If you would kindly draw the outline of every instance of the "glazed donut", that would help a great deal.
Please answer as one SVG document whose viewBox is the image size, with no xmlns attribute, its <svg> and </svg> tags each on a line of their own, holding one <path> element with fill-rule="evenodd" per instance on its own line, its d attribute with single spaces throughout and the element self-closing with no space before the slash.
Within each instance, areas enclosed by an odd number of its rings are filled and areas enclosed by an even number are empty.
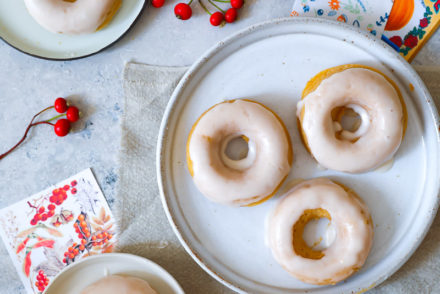
<svg viewBox="0 0 440 294">
<path fill-rule="evenodd" d="M 306 148 L 323 167 L 344 172 L 357 173 L 368 171 L 379 167 L 391 159 L 401 144 L 406 129 L 407 117 L 405 105 L 401 94 L 394 82 L 376 69 L 361 65 L 343 65 L 322 71 L 310 80 L 303 91 L 302 98 L 297 107 L 298 125 Z M 359 115 L 361 123 L 356 130 L 344 130 L 341 124 L 341 118 L 346 111 L 350 109 Z"/>
<path fill-rule="evenodd" d="M 267 238 L 274 257 L 279 264 L 290 274 L 303 282 L 319 285 L 335 284 L 350 276 L 362 267 L 368 255 L 372 245 L 373 233 L 373 224 L 367 207 L 355 193 L 347 188 L 328 179 L 320 178 L 302 182 L 290 190 L 277 204 L 268 219 Z M 335 238 L 329 247 L 321 251 L 312 249 L 303 239 L 304 228 L 311 219 L 328 218 L 335 230 Z"/>
<path fill-rule="evenodd" d="M 157 294 L 157 292 L 150 286 L 148 282 L 142 279 L 135 277 L 114 275 L 110 275 L 112 276 L 105 277 L 88 286 L 88 287 L 81 291 L 81 294 L 105 294 L 112 293 L 149 294 Z"/>
<path fill-rule="evenodd" d="M 249 100 L 240 99 L 223 102 L 215 105 L 203 113 L 192 127 L 187 142 L 187 162 L 189 171 L 196 186 L 203 195 L 212 201 L 223 204 L 241 206 L 258 204 L 268 199 L 275 194 L 289 173 L 293 158 L 293 154 L 289 135 L 284 125 L 278 116 L 263 104 Z M 233 160 L 226 155 L 226 147 L 231 140 L 241 137 L 248 143 L 248 152 L 244 159 Z"/>
<path fill-rule="evenodd" d="M 36 22 L 49 31 L 56 33 L 73 35 L 80 34 L 92 33 L 106 26 L 110 21 L 121 5 L 122 0 L 35 0 L 24 0 L 27 9 Z"/>
</svg>

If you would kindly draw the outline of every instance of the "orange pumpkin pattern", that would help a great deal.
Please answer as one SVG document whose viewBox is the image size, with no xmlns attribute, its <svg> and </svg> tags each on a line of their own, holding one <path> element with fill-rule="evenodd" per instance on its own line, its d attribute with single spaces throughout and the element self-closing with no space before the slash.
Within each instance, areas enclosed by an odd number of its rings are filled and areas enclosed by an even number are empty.
<svg viewBox="0 0 440 294">
<path fill-rule="evenodd" d="M 388 21 L 385 27 L 385 30 L 390 31 L 394 31 L 399 30 L 405 26 L 411 19 L 413 15 L 414 9 L 414 0 L 395 0 L 389 16 Z"/>
</svg>

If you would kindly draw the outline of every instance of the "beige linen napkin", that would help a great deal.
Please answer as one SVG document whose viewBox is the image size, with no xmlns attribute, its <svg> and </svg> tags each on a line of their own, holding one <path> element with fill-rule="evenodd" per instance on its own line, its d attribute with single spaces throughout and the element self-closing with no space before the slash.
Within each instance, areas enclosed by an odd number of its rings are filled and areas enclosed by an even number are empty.
<svg viewBox="0 0 440 294">
<path fill-rule="evenodd" d="M 183 249 L 169 224 L 161 204 L 156 178 L 155 157 L 155 152 L 158 133 L 163 113 L 173 90 L 187 68 L 171 68 L 157 67 L 133 63 L 128 63 L 125 69 L 124 76 L 125 104 L 122 125 L 122 136 L 121 143 L 118 197 L 115 206 L 114 212 L 119 221 L 119 251 L 131 253 L 145 257 L 161 265 L 175 277 L 187 294 L 207 293 L 235 293 L 227 289 L 204 272 Z"/>
<path fill-rule="evenodd" d="M 119 177 L 119 191 L 115 208 L 115 213 L 119 220 L 120 235 L 119 250 L 149 258 L 162 266 L 174 276 L 188 294 L 234 293 L 217 282 L 202 270 L 182 248 L 169 225 L 162 206 L 156 181 L 155 153 L 158 132 L 163 113 L 172 92 L 186 68 L 158 67 L 128 62 L 124 74 L 125 108 L 122 124 L 122 134 Z M 374 293 L 440 293 L 440 217 L 437 217 L 425 240 L 414 255 L 397 273 L 381 285 L 369 292 Z M 434 97 L 440 101 L 440 68 L 417 68 Z"/>
</svg>

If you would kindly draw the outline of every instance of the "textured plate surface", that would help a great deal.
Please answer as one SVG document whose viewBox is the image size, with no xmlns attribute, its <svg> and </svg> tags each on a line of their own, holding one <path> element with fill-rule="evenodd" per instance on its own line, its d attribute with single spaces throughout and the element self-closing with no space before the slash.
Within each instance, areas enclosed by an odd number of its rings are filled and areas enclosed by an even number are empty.
<svg viewBox="0 0 440 294">
<path fill-rule="evenodd" d="M 351 27 L 320 19 L 294 18 L 265 23 L 251 27 L 223 41 L 209 51 L 191 67 L 174 92 L 165 114 L 159 137 L 157 159 L 159 184 L 165 209 L 178 237 L 186 249 L 203 268 L 222 283 L 239 292 L 266 293 L 350 293 L 374 287 L 392 274 L 405 262 L 420 243 L 429 228 L 438 206 L 439 168 L 439 151 L 438 116 L 427 89 L 410 65 L 380 41 Z M 320 169 L 301 143 L 296 122 L 296 106 L 306 82 L 323 69 L 347 63 L 363 64 L 379 69 L 395 81 L 403 94 L 408 110 L 408 130 L 391 169 L 385 172 L 377 171 L 355 175 Z M 265 104 L 279 114 L 286 125 L 292 138 L 295 157 L 293 167 L 286 182 L 274 198 L 260 205 L 250 208 L 225 207 L 208 201 L 197 190 L 187 169 L 185 157 L 185 145 L 191 126 L 206 109 L 223 99 L 250 98 Z M 338 181 L 356 190 L 369 206 L 375 226 L 374 244 L 365 266 L 354 276 L 334 286 L 311 286 L 292 278 L 276 263 L 264 241 L 265 218 L 292 179 L 301 178 L 306 179 L 325 176 Z"/>
<path fill-rule="evenodd" d="M 74 36 L 70 35 L 55 34 L 46 30 L 37 23 L 28 12 L 23 0 L 0 0 L 0 37 L 10 45 L 23 52 L 34 56 L 48 59 L 63 60 L 74 59 L 84 57 L 99 52 L 117 41 L 132 25 L 140 13 L 145 4 L 145 0 L 124 0 L 120 9 L 107 27 L 93 34 L 79 35 Z"/>
<path fill-rule="evenodd" d="M 137 277 L 146 280 L 158 293 L 165 294 L 185 294 L 177 282 L 168 272 L 155 263 L 147 259 L 134 255 L 118 253 L 108 253 L 83 259 L 72 264 L 59 273 L 46 290 L 44 294 L 78 294 L 87 286 L 106 276 L 107 272 L 109 275 L 116 274 Z"/>
</svg>

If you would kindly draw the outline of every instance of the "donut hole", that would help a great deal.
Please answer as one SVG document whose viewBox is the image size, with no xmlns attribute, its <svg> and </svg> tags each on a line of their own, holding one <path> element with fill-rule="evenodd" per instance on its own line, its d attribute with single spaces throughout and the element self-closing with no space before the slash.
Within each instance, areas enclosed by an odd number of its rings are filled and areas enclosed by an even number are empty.
<svg viewBox="0 0 440 294">
<path fill-rule="evenodd" d="M 250 141 L 248 137 L 242 134 L 235 134 L 226 137 L 223 141 L 221 151 L 221 158 L 225 166 L 231 168 L 231 169 L 240 171 L 245 170 L 252 166 L 255 159 L 255 146 L 254 142 Z"/>
<path fill-rule="evenodd" d="M 369 119 L 368 112 L 361 106 L 353 104 L 350 104 L 345 106 L 339 106 L 335 108 L 331 111 L 331 116 L 334 123 L 335 135 L 337 139 L 342 140 L 349 141 L 354 143 L 368 130 L 369 124 Z"/>
<path fill-rule="evenodd" d="M 242 135 L 242 136 L 232 138 L 228 143 L 227 141 L 226 147 L 224 152 L 226 156 L 230 159 L 235 161 L 240 160 L 246 158 L 249 152 L 249 148 L 248 144 L 249 140 L 246 136 Z"/>
<path fill-rule="evenodd" d="M 336 237 L 336 232 L 331 223 L 331 217 L 327 210 L 320 208 L 315 209 L 309 209 L 304 211 L 304 212 L 297 222 L 293 225 L 293 247 L 296 254 L 309 259 L 321 259 L 325 255 L 323 251 L 333 243 Z"/>
</svg>

